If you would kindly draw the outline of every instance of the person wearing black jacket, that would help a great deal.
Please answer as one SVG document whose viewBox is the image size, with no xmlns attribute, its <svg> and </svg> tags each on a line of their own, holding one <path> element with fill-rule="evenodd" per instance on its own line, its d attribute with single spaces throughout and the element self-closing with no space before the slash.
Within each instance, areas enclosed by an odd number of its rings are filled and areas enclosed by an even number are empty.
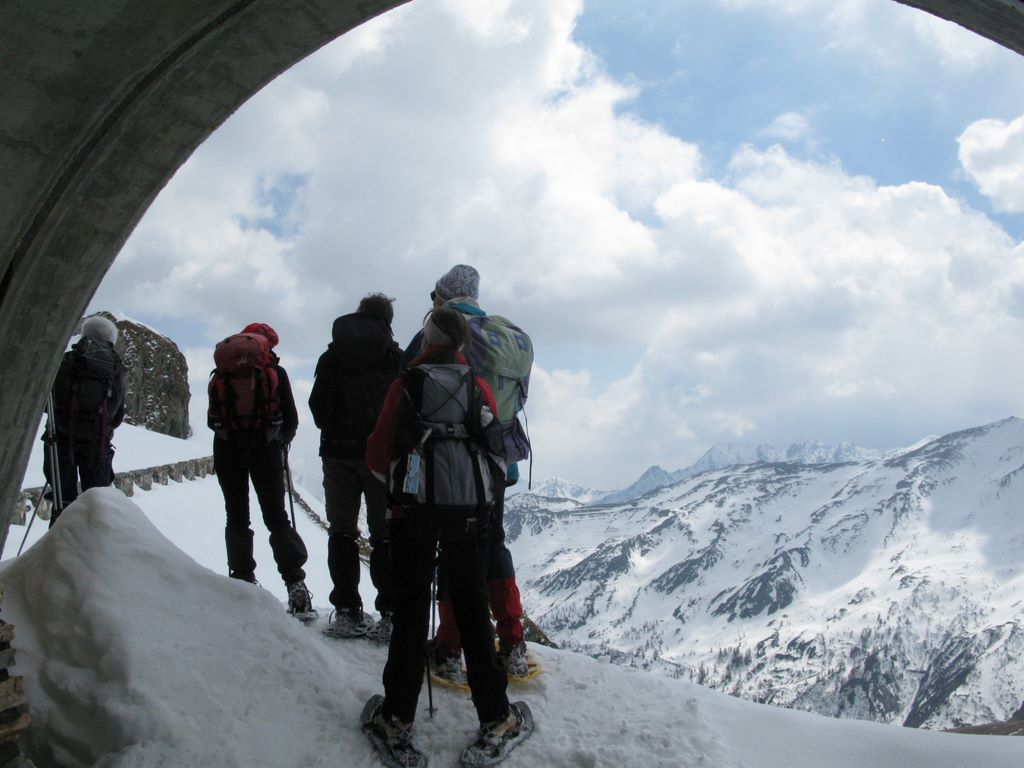
<svg viewBox="0 0 1024 768">
<path fill-rule="evenodd" d="M 270 545 L 277 568 L 287 587 L 290 613 L 303 620 L 315 618 L 310 595 L 305 585 L 305 573 L 302 567 L 308 559 L 306 546 L 297 531 L 292 527 L 285 506 L 284 454 L 297 432 L 298 416 L 289 379 L 276 354 L 271 352 L 272 366 L 278 378 L 278 405 L 281 418 L 280 427 L 215 432 L 213 447 L 215 471 L 224 497 L 227 516 L 225 535 L 229 575 L 233 578 L 255 583 L 256 563 L 253 556 L 253 532 L 251 528 L 249 501 L 249 479 L 255 490 L 265 524 L 270 533 Z M 265 337 L 273 349 L 280 339 L 273 328 L 264 323 L 252 323 L 242 333 L 254 333 Z"/>
<path fill-rule="evenodd" d="M 378 293 L 363 297 L 356 312 L 334 320 L 331 343 L 318 361 L 309 404 L 316 425 L 321 431 L 320 454 L 323 466 L 326 515 L 329 523 L 328 565 L 333 587 L 329 600 L 335 608 L 333 619 L 323 633 L 332 638 L 366 637 L 387 643 L 392 627 L 392 599 L 391 548 L 386 519 L 387 499 L 386 486 L 369 472 L 365 462 L 366 438 L 374 429 L 387 389 L 397 374 L 401 351 L 392 337 L 393 299 Z M 377 593 L 375 607 L 381 618 L 375 622 L 364 612 L 360 594 L 359 515 L 362 497 L 366 502 L 370 546 L 370 576 Z"/>
<path fill-rule="evenodd" d="M 65 507 L 77 498 L 79 478 L 83 491 L 95 487 L 111 486 L 114 478 L 112 463 L 114 448 L 111 442 L 114 430 L 123 422 L 125 382 L 122 362 L 114 347 L 118 334 L 117 326 L 103 315 L 95 315 L 83 321 L 81 338 L 63 357 L 52 388 L 56 452 L 61 495 L 59 508 L 51 495 L 47 496 L 54 504 L 50 522 L 51 528 Z M 44 455 L 44 475 L 52 489 L 55 479 L 48 450 Z M 43 440 L 47 440 L 50 430 L 46 430 Z"/>
</svg>

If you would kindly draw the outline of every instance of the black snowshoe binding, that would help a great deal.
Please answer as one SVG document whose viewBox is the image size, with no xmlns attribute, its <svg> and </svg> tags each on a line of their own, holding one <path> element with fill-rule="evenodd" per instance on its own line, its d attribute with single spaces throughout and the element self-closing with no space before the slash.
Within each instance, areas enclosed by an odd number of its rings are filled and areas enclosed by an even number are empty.
<svg viewBox="0 0 1024 768">
<path fill-rule="evenodd" d="M 306 623 L 316 620 L 318 613 L 312 606 L 311 595 L 305 585 L 304 581 L 298 581 L 287 585 L 288 597 L 288 612 L 296 618 Z"/>
</svg>

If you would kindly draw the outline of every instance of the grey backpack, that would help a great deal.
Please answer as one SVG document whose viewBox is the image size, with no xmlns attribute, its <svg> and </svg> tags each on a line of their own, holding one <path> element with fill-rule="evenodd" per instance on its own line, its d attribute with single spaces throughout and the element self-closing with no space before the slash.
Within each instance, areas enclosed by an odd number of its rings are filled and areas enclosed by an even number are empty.
<svg viewBox="0 0 1024 768">
<path fill-rule="evenodd" d="M 484 403 L 471 368 L 461 364 L 425 364 L 412 367 L 404 374 L 405 398 L 399 412 L 394 443 L 394 455 L 388 477 L 388 489 L 391 499 L 422 519 L 438 524 L 443 539 L 478 533 L 486 526 L 495 498 L 495 482 L 504 479 L 504 465 L 500 427 L 497 419 L 486 425 L 480 423 Z"/>
</svg>

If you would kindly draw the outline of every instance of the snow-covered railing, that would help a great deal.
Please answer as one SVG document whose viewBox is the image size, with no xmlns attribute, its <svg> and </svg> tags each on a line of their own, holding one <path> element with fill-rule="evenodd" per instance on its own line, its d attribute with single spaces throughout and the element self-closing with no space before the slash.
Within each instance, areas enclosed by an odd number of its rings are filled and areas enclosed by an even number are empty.
<svg viewBox="0 0 1024 768">
<path fill-rule="evenodd" d="M 136 488 L 147 491 L 155 485 L 167 485 L 170 480 L 178 482 L 204 477 L 214 473 L 212 455 L 157 466 L 115 473 L 114 486 L 121 490 L 126 496 L 132 497 Z M 23 525 L 39 501 L 43 488 L 38 487 L 22 489 L 12 519 L 12 524 Z"/>
</svg>

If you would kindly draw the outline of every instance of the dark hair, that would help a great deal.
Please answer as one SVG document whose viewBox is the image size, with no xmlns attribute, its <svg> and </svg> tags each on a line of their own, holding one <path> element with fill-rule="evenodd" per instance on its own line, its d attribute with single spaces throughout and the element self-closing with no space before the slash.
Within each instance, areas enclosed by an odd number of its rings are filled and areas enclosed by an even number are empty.
<svg viewBox="0 0 1024 768">
<path fill-rule="evenodd" d="M 383 320 L 386 324 L 390 326 L 393 320 L 394 312 L 392 304 L 396 299 L 389 297 L 382 293 L 374 293 L 368 295 L 361 300 L 357 308 L 357 312 L 369 314 Z"/>
<path fill-rule="evenodd" d="M 433 311 L 430 315 L 424 330 L 424 338 L 427 339 L 433 335 L 429 326 L 433 325 L 440 332 L 450 339 L 452 348 L 458 350 L 469 342 L 469 328 L 466 320 L 460 312 L 449 308 L 443 308 Z M 435 343 L 431 338 L 430 343 Z"/>
</svg>

